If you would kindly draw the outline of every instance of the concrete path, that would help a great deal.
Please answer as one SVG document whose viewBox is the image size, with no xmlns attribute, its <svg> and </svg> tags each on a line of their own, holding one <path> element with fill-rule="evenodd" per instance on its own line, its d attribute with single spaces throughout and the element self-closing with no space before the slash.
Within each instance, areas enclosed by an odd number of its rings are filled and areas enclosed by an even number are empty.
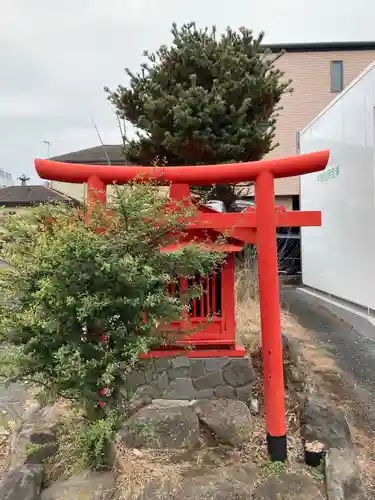
<svg viewBox="0 0 375 500">
<path fill-rule="evenodd" d="M 281 292 L 282 301 L 286 309 L 290 311 L 304 328 L 308 331 L 316 345 L 320 346 L 330 353 L 335 362 L 342 372 L 347 385 L 351 385 L 351 390 L 362 407 L 363 417 L 369 430 L 375 433 L 375 326 L 367 320 L 293 287 L 284 287 Z"/>
</svg>

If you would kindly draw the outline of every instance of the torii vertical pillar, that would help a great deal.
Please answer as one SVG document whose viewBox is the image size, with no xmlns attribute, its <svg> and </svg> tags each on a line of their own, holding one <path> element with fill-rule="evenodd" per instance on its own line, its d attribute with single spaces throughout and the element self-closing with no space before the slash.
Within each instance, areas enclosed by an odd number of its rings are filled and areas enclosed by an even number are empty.
<svg viewBox="0 0 375 500">
<path fill-rule="evenodd" d="M 276 229 L 276 209 L 274 195 L 274 178 L 272 173 L 265 170 L 256 177 L 255 195 L 257 219 L 257 243 L 260 306 L 261 318 L 262 350 L 264 369 L 264 392 L 268 450 L 271 460 L 284 462 L 287 457 L 286 428 L 285 412 L 283 367 L 281 333 L 277 250 Z"/>
<path fill-rule="evenodd" d="M 93 175 L 88 178 L 87 185 L 87 198 L 89 210 L 92 209 L 95 203 L 99 203 L 105 207 L 106 205 L 106 184 L 97 176 Z"/>
</svg>

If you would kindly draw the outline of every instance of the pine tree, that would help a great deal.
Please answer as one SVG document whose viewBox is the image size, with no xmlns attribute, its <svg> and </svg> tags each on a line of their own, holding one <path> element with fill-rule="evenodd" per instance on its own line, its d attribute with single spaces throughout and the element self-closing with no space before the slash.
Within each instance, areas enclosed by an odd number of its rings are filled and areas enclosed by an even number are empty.
<svg viewBox="0 0 375 500">
<path fill-rule="evenodd" d="M 120 85 L 114 90 L 107 89 L 109 101 L 115 106 L 118 117 L 132 123 L 138 131 L 137 138 L 128 142 L 126 149 L 127 160 L 142 165 L 150 165 L 156 157 L 164 159 L 167 166 L 216 164 L 259 160 L 276 146 L 274 142 L 278 105 L 284 93 L 290 90 L 290 81 L 285 80 L 281 71 L 276 68 L 274 63 L 279 56 L 273 56 L 262 48 L 263 33 L 256 37 L 250 29 L 240 28 L 238 32 L 228 28 L 223 35 L 218 36 L 215 28 L 200 30 L 193 22 L 180 27 L 173 23 L 172 32 L 172 43 L 169 47 L 164 45 L 154 53 L 144 52 L 147 62 L 142 64 L 140 72 L 134 73 L 126 68 L 129 79 L 129 86 Z M 210 194 L 223 200 L 229 208 L 234 202 L 234 186 L 214 186 L 209 188 Z M 201 188 L 200 193 L 208 189 Z"/>
</svg>

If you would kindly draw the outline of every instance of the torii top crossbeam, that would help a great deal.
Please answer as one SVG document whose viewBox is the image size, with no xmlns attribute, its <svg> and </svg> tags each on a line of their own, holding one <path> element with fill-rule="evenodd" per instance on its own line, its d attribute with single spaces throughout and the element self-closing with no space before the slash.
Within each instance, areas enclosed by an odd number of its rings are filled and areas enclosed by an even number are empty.
<svg viewBox="0 0 375 500">
<path fill-rule="evenodd" d="M 253 162 L 249 162 L 218 165 L 163 167 L 92 165 L 72 164 L 40 159 L 35 159 L 35 165 L 37 172 L 41 178 L 49 180 L 74 183 L 86 183 L 90 177 L 98 177 L 105 185 L 114 183 L 123 184 L 140 176 L 145 180 L 152 180 L 167 184 L 171 183 L 197 185 L 203 185 L 236 183 L 250 181 L 254 181 L 261 172 L 268 171 L 275 178 L 296 176 L 323 170 L 328 162 L 329 154 L 327 150 L 293 157 Z"/>
</svg>

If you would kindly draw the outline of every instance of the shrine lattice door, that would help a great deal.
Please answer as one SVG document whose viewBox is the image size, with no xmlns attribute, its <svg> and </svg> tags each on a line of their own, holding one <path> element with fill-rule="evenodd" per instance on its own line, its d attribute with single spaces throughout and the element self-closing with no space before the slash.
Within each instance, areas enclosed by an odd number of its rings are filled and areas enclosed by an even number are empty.
<svg viewBox="0 0 375 500">
<path fill-rule="evenodd" d="M 196 287 L 201 290 L 199 296 L 189 301 L 187 315 L 180 321 L 175 321 L 171 323 L 172 330 L 180 333 L 184 331 L 189 331 L 189 335 L 179 337 L 178 341 L 184 344 L 191 344 L 208 347 L 212 345 L 230 346 L 235 344 L 235 318 L 234 283 L 234 255 L 229 255 L 227 261 L 221 269 L 207 276 L 197 276 L 189 281 L 188 285 Z M 183 280 L 178 284 L 167 285 L 167 293 L 171 295 L 180 295 L 183 284 Z"/>
</svg>

